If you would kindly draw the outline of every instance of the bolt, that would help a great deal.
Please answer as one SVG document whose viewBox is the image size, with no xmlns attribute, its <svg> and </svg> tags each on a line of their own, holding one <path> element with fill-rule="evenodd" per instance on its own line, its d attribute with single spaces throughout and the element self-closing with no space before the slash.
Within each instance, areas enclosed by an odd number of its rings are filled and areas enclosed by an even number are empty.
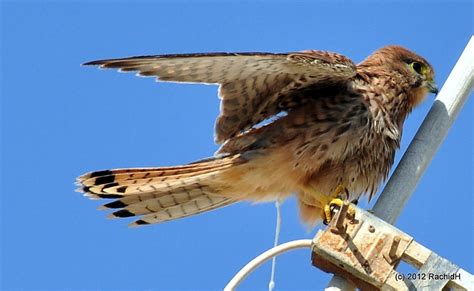
<svg viewBox="0 0 474 291">
<path fill-rule="evenodd" d="M 375 231 L 375 230 L 374 226 L 370 225 L 368 230 L 370 231 L 368 232 L 374 233 Z"/>
<path fill-rule="evenodd" d="M 397 251 L 401 238 L 399 236 L 395 236 L 393 239 L 391 247 L 389 253 L 389 257 L 393 259 L 396 258 L 397 258 Z"/>
</svg>

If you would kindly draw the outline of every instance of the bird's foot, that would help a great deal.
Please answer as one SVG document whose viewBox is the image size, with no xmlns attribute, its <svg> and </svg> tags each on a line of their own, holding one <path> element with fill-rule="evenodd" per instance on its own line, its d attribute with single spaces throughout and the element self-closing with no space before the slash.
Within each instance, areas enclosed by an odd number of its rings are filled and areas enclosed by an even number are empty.
<svg viewBox="0 0 474 291">
<path fill-rule="evenodd" d="M 349 193 L 347 189 L 343 185 L 339 185 L 335 190 L 330 196 L 326 196 L 328 200 L 323 202 L 322 214 L 323 224 L 328 225 L 331 220 L 336 212 L 341 208 L 343 204 L 343 200 L 347 200 L 349 197 Z M 348 212 L 347 210 L 348 215 L 352 216 L 355 214 L 355 210 L 352 205 L 349 205 Z"/>
</svg>

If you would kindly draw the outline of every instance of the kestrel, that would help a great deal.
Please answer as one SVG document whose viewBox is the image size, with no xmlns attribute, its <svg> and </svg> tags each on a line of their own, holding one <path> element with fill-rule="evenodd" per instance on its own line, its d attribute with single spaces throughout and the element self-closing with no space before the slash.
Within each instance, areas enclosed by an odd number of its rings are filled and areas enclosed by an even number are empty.
<svg viewBox="0 0 474 291">
<path fill-rule="evenodd" d="M 141 216 L 129 226 L 138 226 L 163 222 L 193 215 L 245 200 L 261 202 L 285 198 L 292 194 L 296 195 L 302 220 L 311 225 L 330 218 L 323 210 L 336 197 L 353 200 L 367 193 L 370 199 L 387 176 L 394 161 L 395 151 L 399 148 L 404 120 L 414 107 L 422 101 L 429 92 L 437 94 L 433 68 L 424 58 L 400 46 L 387 46 L 377 51 L 357 65 L 345 56 L 336 53 L 312 50 L 290 53 L 218 53 L 145 56 L 94 61 L 84 64 L 130 71 L 137 71 L 139 75 L 156 77 L 160 81 L 219 84 L 219 96 L 221 100 L 221 112 L 216 122 L 215 141 L 222 145 L 214 157 L 185 165 L 170 167 L 118 169 L 92 172 L 80 176 L 77 181 L 85 195 L 94 199 L 116 199 L 100 208 L 115 210 L 109 218 Z"/>
</svg>

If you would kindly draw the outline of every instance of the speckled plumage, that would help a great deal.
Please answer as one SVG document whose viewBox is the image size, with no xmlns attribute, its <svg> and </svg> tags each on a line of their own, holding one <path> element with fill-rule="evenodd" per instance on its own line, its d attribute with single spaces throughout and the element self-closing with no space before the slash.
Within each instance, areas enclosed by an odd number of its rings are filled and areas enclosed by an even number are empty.
<svg viewBox="0 0 474 291">
<path fill-rule="evenodd" d="M 87 63 L 105 68 L 118 68 L 123 71 L 138 71 L 140 75 L 157 77 L 161 81 L 209 83 L 220 84 L 221 113 L 216 122 L 216 141 L 223 144 L 215 157 L 184 166 L 158 168 L 110 170 L 89 173 L 77 178 L 82 191 L 92 198 L 118 198 L 102 207 L 117 209 L 110 217 L 142 216 L 132 226 L 156 223 L 192 215 L 224 206 L 243 200 L 262 201 L 284 198 L 294 193 L 298 198 L 302 220 L 312 225 L 319 220 L 322 204 L 315 192 L 330 195 L 339 185 L 345 185 L 352 199 L 357 199 L 363 194 L 373 195 L 393 164 L 395 151 L 399 146 L 404 121 L 407 115 L 428 93 L 436 90 L 433 81 L 433 68 L 423 58 L 401 47 L 389 46 L 377 51 L 357 66 L 349 59 L 339 54 L 312 50 L 286 54 L 254 53 L 224 53 L 152 56 L 98 61 Z M 260 124 L 270 119 L 264 126 Z"/>
</svg>

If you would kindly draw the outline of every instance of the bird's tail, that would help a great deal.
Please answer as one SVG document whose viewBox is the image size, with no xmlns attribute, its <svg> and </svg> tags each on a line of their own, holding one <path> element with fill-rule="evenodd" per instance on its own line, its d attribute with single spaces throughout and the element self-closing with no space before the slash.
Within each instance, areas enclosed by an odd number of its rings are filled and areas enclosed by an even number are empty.
<svg viewBox="0 0 474 291">
<path fill-rule="evenodd" d="M 246 161 L 238 155 L 213 158 L 182 166 L 153 168 L 141 168 L 119 169 L 90 172 L 77 178 L 77 183 L 80 187 L 77 191 L 85 193 L 84 195 L 92 199 L 117 199 L 102 206 L 98 209 L 116 209 L 108 218 L 143 216 L 139 219 L 129 225 L 136 226 L 163 222 L 193 215 L 229 205 L 238 201 L 229 197 L 225 197 L 222 193 L 225 188 L 225 183 L 220 182 L 220 174 L 233 167 Z"/>
</svg>

